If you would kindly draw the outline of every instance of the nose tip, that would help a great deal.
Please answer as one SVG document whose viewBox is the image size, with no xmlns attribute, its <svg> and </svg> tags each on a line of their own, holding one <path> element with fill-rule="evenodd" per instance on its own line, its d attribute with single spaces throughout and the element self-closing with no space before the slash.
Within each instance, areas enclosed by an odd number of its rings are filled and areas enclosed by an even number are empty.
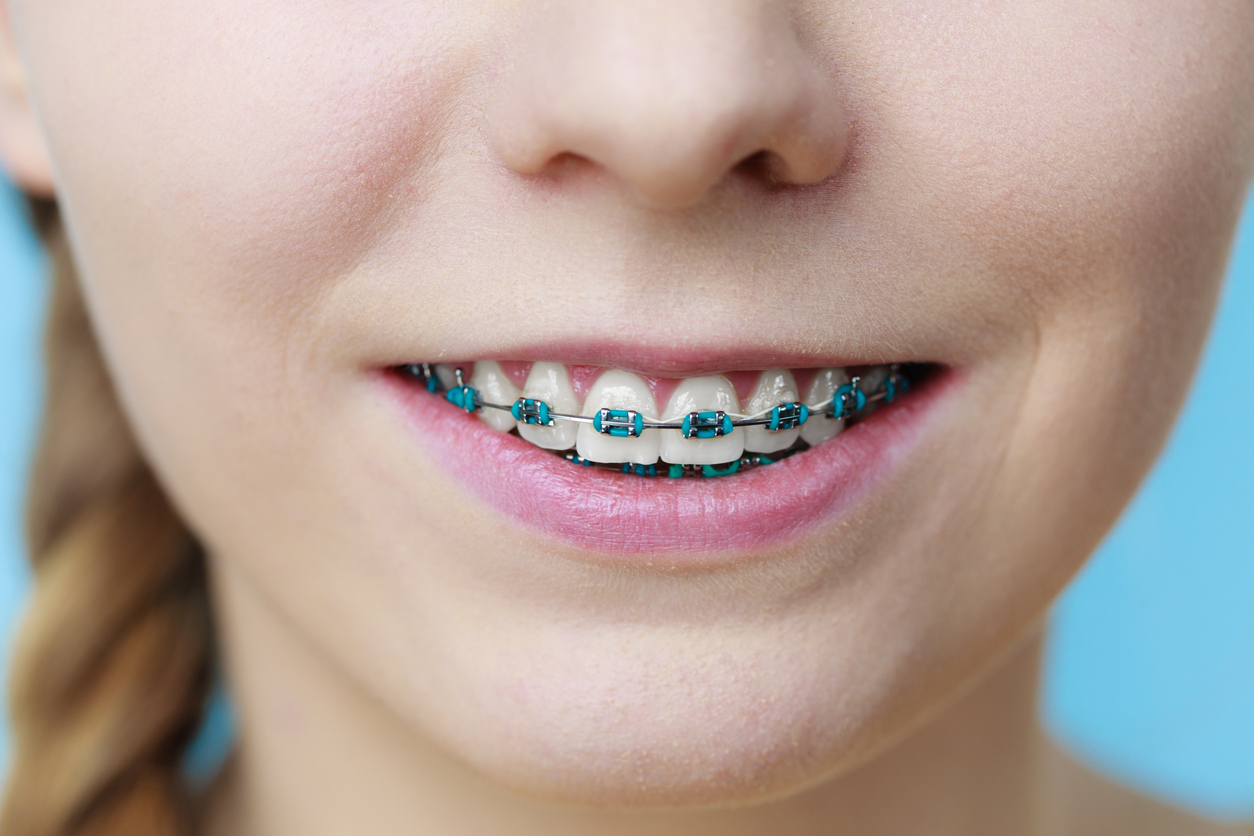
<svg viewBox="0 0 1254 836">
<path fill-rule="evenodd" d="M 612 174 L 648 205 L 671 210 L 697 203 L 740 164 L 751 158 L 758 164 L 742 168 L 769 183 L 807 184 L 824 179 L 840 167 L 846 152 L 846 127 L 837 89 L 799 42 L 790 19 L 775 4 L 758 0 L 576 0 L 566 3 L 549 3 L 528 20 L 509 67 L 499 78 L 488 108 L 489 137 L 500 160 L 518 172 L 532 174 L 557 169 L 560 158 L 578 157 Z"/>
</svg>

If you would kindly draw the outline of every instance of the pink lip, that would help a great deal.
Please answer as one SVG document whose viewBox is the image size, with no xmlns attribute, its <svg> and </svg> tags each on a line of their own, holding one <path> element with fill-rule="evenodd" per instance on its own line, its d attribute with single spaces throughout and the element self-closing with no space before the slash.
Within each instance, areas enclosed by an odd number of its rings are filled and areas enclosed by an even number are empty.
<svg viewBox="0 0 1254 836">
<path fill-rule="evenodd" d="M 664 343 L 652 344 L 643 334 L 637 342 L 555 338 L 539 344 L 525 343 L 496 347 L 490 356 L 499 361 L 530 362 L 544 360 L 575 366 L 588 366 L 624 370 L 644 377 L 682 378 L 726 373 L 730 371 L 773 369 L 816 369 L 822 367 L 851 367 L 871 365 L 896 359 L 867 355 L 809 354 L 750 346 L 703 343 L 681 346 Z M 370 367 L 387 367 L 412 362 L 414 357 L 422 354 L 422 346 L 398 345 L 392 347 L 381 356 L 370 358 Z M 474 361 L 474 352 L 453 359 Z"/>
<path fill-rule="evenodd" d="M 381 370 L 378 378 L 401 409 L 428 454 L 487 505 L 530 528 L 605 557 L 668 554 L 676 567 L 705 565 L 715 553 L 752 551 L 794 539 L 844 514 L 895 468 L 923 433 L 926 417 L 953 387 L 958 375 L 946 369 L 903 398 L 828 442 L 784 461 L 729 477 L 706 479 L 680 479 L 631 477 L 604 470 L 573 465 L 514 436 L 498 432 L 397 374 Z"/>
</svg>

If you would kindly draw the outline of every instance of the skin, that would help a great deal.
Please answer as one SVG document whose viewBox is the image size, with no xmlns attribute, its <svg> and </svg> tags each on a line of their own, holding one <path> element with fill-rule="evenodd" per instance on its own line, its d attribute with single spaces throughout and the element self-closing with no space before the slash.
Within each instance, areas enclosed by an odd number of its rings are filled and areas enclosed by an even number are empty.
<svg viewBox="0 0 1254 836">
<path fill-rule="evenodd" d="M 1134 797 L 1068 764 L 1036 731 L 1033 703 L 1042 614 L 1120 511 L 1162 444 L 1197 361 L 1254 155 L 1254 6 L 1243 0 L 1188 3 L 1057 0 L 952 4 L 675 0 L 530 2 L 10 0 L 0 144 L 9 172 L 28 190 L 56 195 L 66 214 L 99 337 L 143 449 L 209 552 L 226 666 L 243 725 L 239 752 L 206 804 L 206 829 L 224 833 L 831 833 L 1097 833 L 1227 833 Z M 812 357 L 943 362 L 960 380 L 905 461 L 848 516 L 786 545 L 700 571 L 627 570 L 529 532 L 469 497 L 381 401 L 373 370 L 389 363 L 459 358 L 546 359 L 537 348 L 602 338 L 663 349 L 776 350 Z"/>
</svg>

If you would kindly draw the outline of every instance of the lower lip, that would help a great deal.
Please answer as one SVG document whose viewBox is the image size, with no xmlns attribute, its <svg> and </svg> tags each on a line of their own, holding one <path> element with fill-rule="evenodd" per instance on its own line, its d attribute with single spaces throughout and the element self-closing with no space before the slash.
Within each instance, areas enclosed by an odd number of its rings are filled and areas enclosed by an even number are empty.
<svg viewBox="0 0 1254 836">
<path fill-rule="evenodd" d="M 428 455 L 488 506 L 525 526 L 581 549 L 609 557 L 667 554 L 677 567 L 703 565 L 702 555 L 751 552 L 785 543 L 841 518 L 879 484 L 883 483 L 915 446 L 936 407 L 953 390 L 958 375 L 947 368 L 911 391 L 910 395 L 870 416 L 826 443 L 782 461 L 731 476 L 704 479 L 631 476 L 570 463 L 515 436 L 497 431 L 397 374 L 383 370 L 378 377 L 399 406 Z"/>
</svg>

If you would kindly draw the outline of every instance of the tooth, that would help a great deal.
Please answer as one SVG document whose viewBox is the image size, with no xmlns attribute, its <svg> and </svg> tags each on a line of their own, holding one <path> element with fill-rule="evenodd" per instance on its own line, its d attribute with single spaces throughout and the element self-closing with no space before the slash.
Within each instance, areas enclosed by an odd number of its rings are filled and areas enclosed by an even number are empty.
<svg viewBox="0 0 1254 836">
<path fill-rule="evenodd" d="M 473 374 L 467 384 L 475 389 L 482 401 L 511 407 L 520 395 L 519 390 L 501 369 L 497 362 L 489 360 L 482 360 L 475 363 Z M 509 411 L 485 407 L 476 411 L 475 415 L 487 425 L 503 432 L 509 432 L 518 424 Z"/>
<path fill-rule="evenodd" d="M 522 396 L 545 402 L 551 411 L 566 414 L 580 414 L 581 408 L 570 381 L 566 368 L 561 363 L 537 362 L 532 365 L 522 391 Z M 550 427 L 519 422 L 518 429 L 522 438 L 539 447 L 555 450 L 567 450 L 575 447 L 580 424 L 574 422 L 558 420 Z"/>
<path fill-rule="evenodd" d="M 871 368 L 861 375 L 860 383 L 860 387 L 867 397 L 869 398 L 879 390 L 889 375 L 889 367 L 886 365 L 878 365 Z"/>
<path fill-rule="evenodd" d="M 831 439 L 841 432 L 844 427 L 844 419 L 834 419 L 818 413 L 828 408 L 836 391 L 840 386 L 850 382 L 850 379 L 842 368 L 825 368 L 818 371 L 811 385 L 805 401 L 811 408 L 810 416 L 800 433 L 802 440 L 813 446 Z"/>
<path fill-rule="evenodd" d="M 581 423 L 578 430 L 576 446 L 578 455 L 591 461 L 605 463 L 653 464 L 657 461 L 660 442 L 657 429 L 646 429 L 638 437 L 615 437 L 597 432 L 591 423 Z M 637 411 L 648 421 L 655 421 L 657 413 L 655 401 L 647 384 L 635 375 L 621 371 L 606 371 L 593 383 L 584 403 L 582 414 L 591 418 L 602 408 Z"/>
<path fill-rule="evenodd" d="M 755 416 L 782 403 L 796 402 L 800 401 L 794 376 L 787 370 L 767 370 L 762 373 L 747 403 L 742 410 L 747 415 Z M 785 449 L 793 445 L 801 433 L 801 428 L 773 432 L 762 426 L 743 427 L 745 434 L 744 447 L 748 452 L 769 453 Z"/>
<path fill-rule="evenodd" d="M 734 388 L 728 380 L 721 376 L 684 379 L 672 393 L 662 420 L 668 422 L 681 422 L 689 413 L 721 411 L 725 413 L 740 413 L 739 404 Z M 681 430 L 661 430 L 660 458 L 667 463 L 701 465 L 726 463 L 738 460 L 744 451 L 744 433 L 739 429 L 728 434 L 707 439 L 685 438 Z"/>
<path fill-rule="evenodd" d="M 451 390 L 457 385 L 454 371 L 452 367 L 447 364 L 436 364 L 433 369 L 444 390 Z"/>
</svg>

